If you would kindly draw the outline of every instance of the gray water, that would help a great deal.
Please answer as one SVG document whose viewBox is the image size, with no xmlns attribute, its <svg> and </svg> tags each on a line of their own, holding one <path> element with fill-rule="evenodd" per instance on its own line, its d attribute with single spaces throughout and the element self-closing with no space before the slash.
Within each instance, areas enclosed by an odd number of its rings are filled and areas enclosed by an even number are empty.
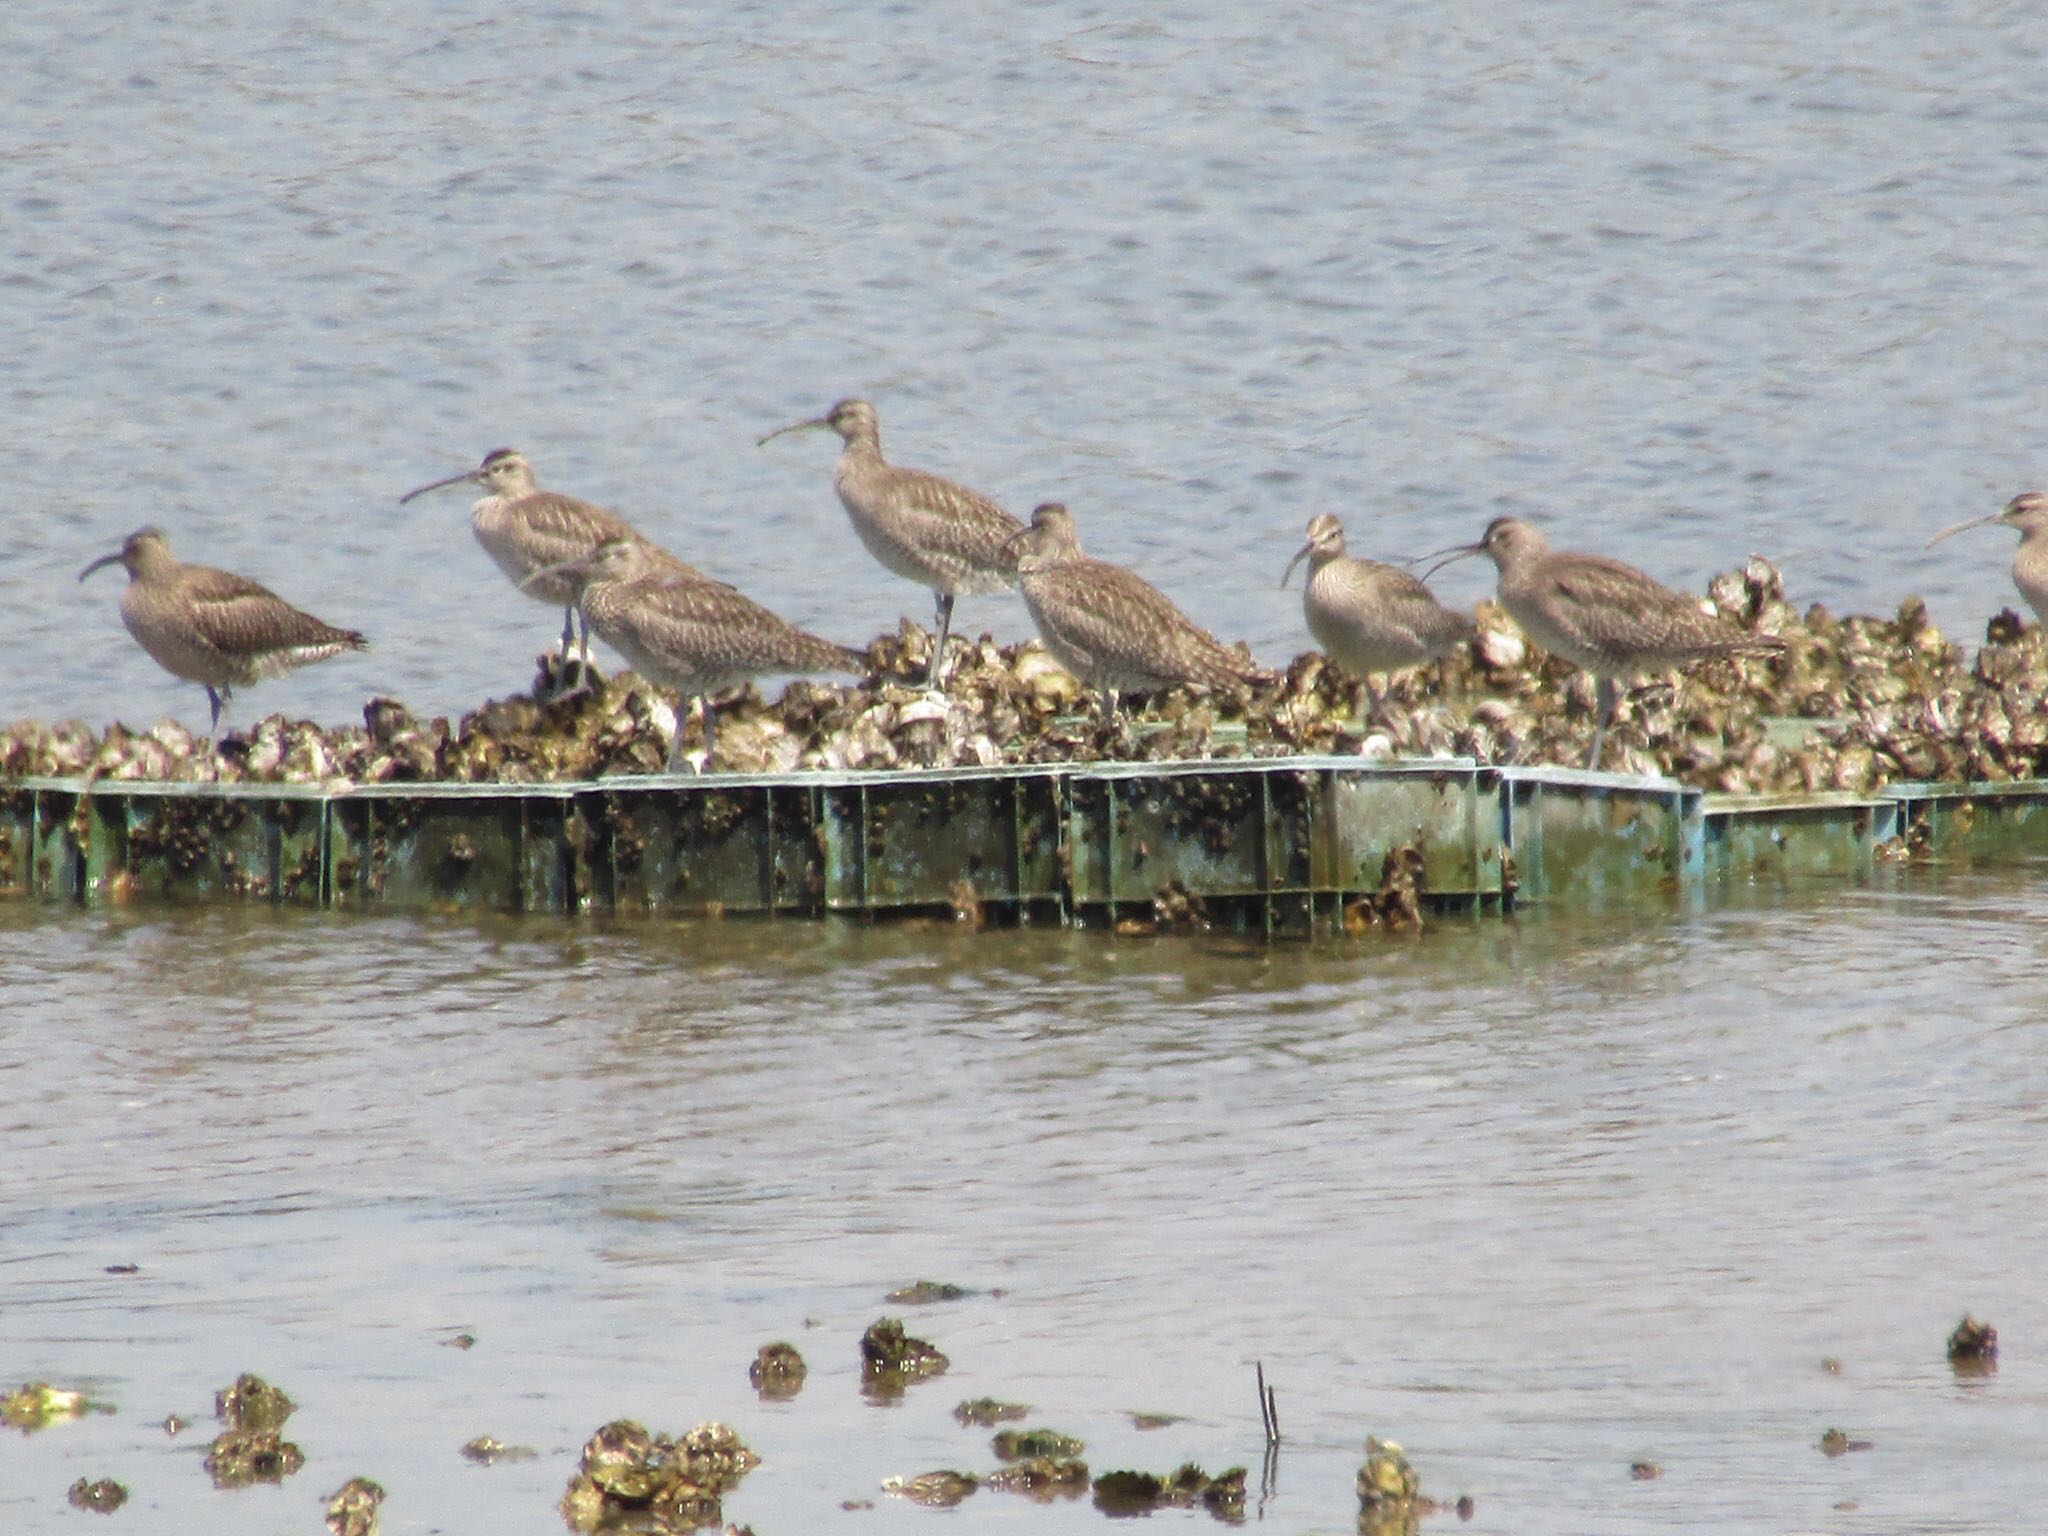
<svg viewBox="0 0 2048 1536">
<path fill-rule="evenodd" d="M 161 675 L 119 629 L 116 574 L 71 578 L 137 524 L 160 522 L 183 555 L 255 574 L 322 615 L 368 630 L 376 649 L 266 687 L 237 706 L 348 722 L 376 691 L 444 712 L 523 686 L 556 620 L 512 593 L 470 538 L 461 494 L 399 508 L 401 491 L 515 442 L 553 486 L 621 508 L 683 554 L 812 627 L 858 642 L 930 606 L 861 551 L 829 489 L 830 437 L 753 440 L 850 392 L 876 398 L 892 455 L 975 483 L 1016 509 L 1064 498 L 1096 552 L 1137 564 L 1201 619 L 1274 660 L 1307 648 L 1297 600 L 1276 582 L 1311 513 L 1341 512 L 1365 552 L 1409 555 L 1470 538 L 1502 508 L 1693 587 L 1756 549 L 1783 562 L 1795 601 L 1882 612 L 1915 590 L 1965 639 L 2013 597 L 2003 530 L 1920 552 L 1934 527 L 1996 506 L 2043 475 L 2048 219 L 2038 88 L 2048 17 L 2037 5 L 1190 5 L 1135 23 L 1085 0 L 1000 7 L 237 5 L 158 7 L 23 0 L 4 21 L 0 417 L 10 495 L 0 716 L 203 720 L 199 690 Z M 1029 619 L 1011 596 L 966 603 L 963 625 L 1021 639 Z M 1479 564 L 1445 573 L 1445 594 L 1469 602 L 1490 586 Z"/>
<path fill-rule="evenodd" d="M 2048 1421 L 2041 880 L 2032 869 L 1685 912 L 1440 926 L 1417 942 L 1297 948 L 827 924 L 460 923 L 262 913 L 0 911 L 0 1376 L 90 1384 L 117 1412 L 0 1444 L 0 1529 L 83 1529 L 62 1492 L 79 1475 L 130 1482 L 124 1530 L 317 1531 L 320 1496 L 359 1472 L 387 1485 L 386 1531 L 559 1530 L 551 1509 L 585 1436 L 620 1414 L 669 1430 L 725 1417 L 767 1458 L 727 1507 L 760 1530 L 1100 1527 L 1094 1511 L 983 1493 L 951 1518 L 876 1499 L 881 1477 L 990 1461 L 949 1407 L 984 1391 L 1031 1401 L 1100 1467 L 1249 1462 L 1261 1494 L 1251 1362 L 1272 1372 L 1288 1437 L 1264 1516 L 1279 1531 L 1346 1529 L 1363 1435 L 1405 1442 L 1433 1494 L 1476 1498 L 1475 1532 L 2018 1531 L 2038 1526 Z M 1279 574 L 1311 512 L 1338 510 L 1368 552 L 1406 554 L 1469 538 L 1502 507 L 1689 585 L 1759 549 L 1784 563 L 1794 600 L 1881 611 L 1918 589 L 1959 636 L 2011 601 L 2005 533 L 1918 550 L 1933 527 L 1993 507 L 2040 475 L 2048 231 L 2037 84 L 2048 24 L 2037 7 L 1183 7 L 1154 24 L 1078 3 L 992 8 L 61 6 L 29 0 L 0 22 L 0 404 L 13 513 L 0 570 L 0 717 L 204 718 L 119 629 L 116 577 L 71 578 L 134 525 L 160 522 L 182 554 L 252 573 L 376 644 L 237 702 L 344 722 L 376 691 L 449 712 L 523 685 L 555 617 L 513 595 L 468 536 L 461 496 L 397 507 L 399 492 L 514 441 L 556 487 L 619 507 L 679 551 L 810 626 L 856 641 L 928 606 L 861 552 L 829 491 L 830 440 L 753 438 L 855 391 L 877 399 L 893 456 L 965 477 L 1018 509 L 1059 496 L 1098 552 L 1138 564 L 1203 620 L 1276 660 L 1307 644 Z M 205 1433 L 157 1430 L 247 1368 L 291 1390 L 308 1469 L 281 1489 L 214 1494 L 198 1464 Z M 988 1293 L 909 1316 L 956 1364 L 894 1409 L 860 1400 L 854 1340 L 919 1275 Z M 1959 1382 L 1940 1343 L 1966 1308 L 2001 1327 L 2002 1370 Z M 744 1365 L 783 1336 L 813 1365 L 794 1404 L 755 1403 Z M 537 1448 L 537 1461 L 473 1469 L 455 1448 L 481 1432 Z M 1008 596 L 963 604 L 965 628 L 1027 632 Z M 1815 1448 L 1829 1426 L 1875 1443 L 1833 1462 Z M 1488 582 L 1468 564 L 1443 589 L 1469 602 Z M 1127 1410 L 1188 1416 L 1141 1434 Z"/>
<path fill-rule="evenodd" d="M 1400 1439 L 1434 1495 L 1474 1497 L 1473 1532 L 2013 1532 L 2037 1526 L 2048 1415 L 2045 1170 L 2048 889 L 2034 869 L 1697 912 L 1443 922 L 1417 940 L 1252 949 L 1221 941 L 837 924 L 470 923 L 258 913 L 68 915 L 0 907 L 0 1062 L 8 1175 L 0 1184 L 0 1358 L 7 1376 L 90 1384 L 117 1412 L 0 1443 L 0 1529 L 75 1528 L 62 1491 L 81 1475 L 129 1482 L 128 1530 L 317 1530 L 319 1496 L 361 1473 L 388 1487 L 386 1532 L 559 1530 L 552 1510 L 585 1435 L 621 1414 L 673 1431 L 724 1418 L 765 1458 L 726 1507 L 761 1532 L 903 1528 L 945 1518 L 880 1498 L 883 1476 L 992 1465 L 986 1433 L 955 1426 L 951 1405 L 984 1392 L 1033 1403 L 1038 1421 L 1084 1437 L 1094 1467 L 1250 1464 L 1260 1490 L 1254 1359 L 1275 1381 L 1286 1438 L 1263 1523 L 1282 1532 L 1349 1529 L 1364 1435 Z M 309 1465 L 281 1488 L 214 1493 L 198 1463 L 210 1427 L 166 1439 L 167 1411 L 209 1419 L 209 1392 L 252 1368 L 303 1404 L 289 1427 Z M 979 1297 L 907 1313 L 954 1367 L 890 1409 L 860 1399 L 856 1342 L 891 1288 L 922 1276 L 978 1287 Z M 956 1517 L 976 1529 L 1094 1531 L 1096 1511 L 982 1492 Z M 744 1372 L 758 1344 L 788 1337 L 812 1365 L 794 1403 L 757 1404 Z M 1956 1379 L 1942 1341 L 1967 1308 L 2000 1327 L 2005 1360 L 1992 1378 Z M 537 1461 L 476 1469 L 456 1449 L 481 1432 L 536 1448 Z M 1834 1461 L 1816 1447 L 1830 1426 L 1874 1444 Z M 1185 1423 L 1140 1433 L 1131 1410 L 1182 1413 Z"/>
</svg>

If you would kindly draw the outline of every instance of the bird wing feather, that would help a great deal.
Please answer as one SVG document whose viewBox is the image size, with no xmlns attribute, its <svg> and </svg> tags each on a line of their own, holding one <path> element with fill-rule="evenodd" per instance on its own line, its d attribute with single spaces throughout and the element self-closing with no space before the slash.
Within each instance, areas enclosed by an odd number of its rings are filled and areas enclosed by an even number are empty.
<svg viewBox="0 0 2048 1536">
<path fill-rule="evenodd" d="M 1430 652 L 1444 652 L 1474 632 L 1471 617 L 1443 605 L 1420 579 L 1407 570 L 1380 562 L 1348 559 L 1334 573 L 1342 591 L 1354 597 L 1363 611 L 1371 614 L 1373 626 L 1403 636 Z"/>
<path fill-rule="evenodd" d="M 1086 680 L 1116 686 L 1140 686 L 1140 680 L 1189 681 L 1217 687 L 1262 676 L 1255 665 L 1188 619 L 1163 593 L 1126 568 L 1084 557 L 1047 567 L 1025 578 L 1025 591 L 1034 615 L 1052 645 L 1091 662 L 1096 675 Z"/>
<path fill-rule="evenodd" d="M 270 652 L 289 652 L 303 649 L 363 647 L 363 638 L 359 632 L 337 628 L 291 605 L 260 584 L 236 574 L 204 566 L 182 567 L 179 593 L 195 635 L 225 656 L 247 657 Z"/>
<path fill-rule="evenodd" d="M 683 581 L 659 576 L 630 582 L 612 582 L 587 590 L 585 600 L 594 629 L 650 680 L 693 693 L 712 690 L 743 679 L 768 673 L 850 670 L 858 666 L 852 651 L 798 628 L 725 583 Z"/>
<path fill-rule="evenodd" d="M 514 529 L 520 552 L 536 570 L 547 565 L 587 557 L 604 539 L 641 537 L 628 521 L 602 507 L 554 492 L 537 491 L 521 499 L 507 510 L 507 521 Z"/>
<path fill-rule="evenodd" d="M 1754 636 L 1705 611 L 1696 599 L 1667 587 L 1632 566 L 1597 556 L 1582 556 L 1550 577 L 1558 594 L 1569 604 L 1573 629 L 1581 643 L 1614 658 L 1670 659 L 1771 647 L 1771 638 Z"/>
<path fill-rule="evenodd" d="M 925 471 L 884 465 L 882 471 L 864 484 L 847 488 L 888 505 L 886 537 L 913 550 L 940 554 L 976 567 L 1014 568 L 1014 555 L 1005 555 L 1001 547 L 1025 525 L 987 497 L 953 481 Z"/>
</svg>

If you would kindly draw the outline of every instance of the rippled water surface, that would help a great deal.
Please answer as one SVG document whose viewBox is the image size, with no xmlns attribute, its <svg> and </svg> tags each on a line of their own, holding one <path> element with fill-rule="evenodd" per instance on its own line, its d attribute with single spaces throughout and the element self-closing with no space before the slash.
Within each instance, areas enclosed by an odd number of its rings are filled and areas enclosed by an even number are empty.
<svg viewBox="0 0 2048 1536">
<path fill-rule="evenodd" d="M 727 1508 L 766 1533 L 955 1524 L 1097 1530 L 1094 1511 L 985 1493 L 952 1518 L 873 1499 L 882 1476 L 990 1461 L 948 1409 L 983 1392 L 1030 1400 L 1100 1467 L 1248 1463 L 1275 1529 L 1346 1529 L 1363 1435 L 1400 1438 L 1436 1495 L 1473 1494 L 1476 1532 L 2018 1531 L 2038 1525 L 2048 1424 L 2044 893 L 2038 869 L 1683 913 L 1441 925 L 1415 943 L 1300 948 L 828 924 L 453 923 L 331 915 L 0 912 L 0 1375 L 89 1383 L 117 1412 L 0 1444 L 0 1529 L 81 1529 L 62 1493 L 80 1475 L 130 1483 L 124 1529 L 317 1530 L 320 1496 L 359 1472 L 387 1485 L 386 1532 L 543 1531 L 583 1438 L 620 1414 L 669 1430 L 725 1417 L 766 1459 Z M 555 617 L 513 595 L 468 535 L 459 495 L 398 507 L 397 494 L 514 441 L 556 487 L 619 507 L 688 558 L 835 638 L 859 641 L 928 605 L 862 553 L 829 490 L 830 441 L 755 437 L 853 392 L 876 399 L 893 456 L 965 477 L 1017 509 L 1064 498 L 1096 552 L 1138 564 L 1200 618 L 1275 660 L 1305 647 L 1296 596 L 1274 586 L 1309 514 L 1338 510 L 1368 553 L 1413 553 L 1469 538 L 1502 506 L 1688 585 L 1758 549 L 1783 562 L 1795 602 L 1884 611 L 1916 589 L 1959 636 L 2009 602 L 2010 534 L 1918 547 L 2043 475 L 2048 219 L 2037 81 L 2048 21 L 2035 5 L 1188 5 L 1136 22 L 1082 0 L 1007 7 L 64 5 L 11 5 L 0 85 L 0 426 L 11 499 L 0 579 L 0 717 L 204 718 L 119 629 L 116 577 L 71 578 L 139 523 L 371 635 L 375 645 L 238 702 L 347 722 L 376 691 L 449 712 L 523 685 Z M 244 1368 L 285 1385 L 308 1468 L 281 1489 L 214 1494 L 199 1465 L 205 1433 L 160 1434 Z M 890 1288 L 922 1275 L 985 1292 L 910 1318 L 955 1364 L 893 1409 L 860 1400 L 854 1343 Z M 2001 1327 L 2000 1373 L 1957 1381 L 1940 1343 L 1967 1307 Z M 778 1336 L 812 1361 L 793 1404 L 755 1403 L 744 1366 Z M 1275 1379 L 1287 1441 L 1271 1486 L 1260 1479 L 1252 1361 Z M 473 1469 L 455 1451 L 480 1432 L 537 1448 L 536 1461 Z M 1023 607 L 1010 596 L 964 603 L 962 626 L 1021 638 Z M 1875 1445 L 1831 1462 L 1815 1446 L 1832 1425 Z M 1469 602 L 1488 576 L 1467 564 L 1443 588 Z M 1129 1409 L 1187 1416 L 1141 1434 Z"/>
<path fill-rule="evenodd" d="M 828 488 L 829 439 L 753 440 L 850 392 L 874 396 L 897 458 L 960 475 L 1018 509 L 1066 499 L 1096 552 L 1137 563 L 1200 618 L 1276 660 L 1306 647 L 1297 601 L 1276 582 L 1311 513 L 1344 513 L 1363 551 L 1407 555 L 1469 538 L 1505 504 L 1572 546 L 1608 550 L 1692 586 L 1758 549 L 1784 562 L 1795 602 L 1884 612 L 1914 589 L 1963 637 L 2013 599 L 2002 530 L 1920 552 L 1934 527 L 1994 507 L 2045 473 L 2048 212 L 2037 82 L 2048 17 L 2037 5 L 1539 4 L 1189 5 L 1140 21 L 1085 0 L 996 7 L 274 5 L 20 1 L 7 10 L 0 182 L 0 413 L 11 504 L 0 588 L 10 666 L 0 673 L 0 715 L 194 719 L 203 701 L 132 648 L 114 614 L 118 575 L 71 576 L 138 523 L 160 522 L 184 555 L 252 572 L 376 644 L 241 702 L 348 722 L 373 691 L 446 712 L 523 685 L 554 621 L 509 589 L 470 538 L 459 493 L 400 509 L 398 493 L 515 441 L 554 486 L 619 507 L 686 556 L 835 638 L 859 641 L 930 605 L 862 552 Z M 1012 596 L 966 603 L 962 624 L 1020 639 L 1029 620 Z M 1469 602 L 1490 580 L 1476 564 L 1445 574 L 1446 595 Z"/>
<path fill-rule="evenodd" d="M 1970 1531 L 2030 1529 L 2044 1480 L 2048 1129 L 2048 981 L 2039 960 L 2048 895 L 2035 869 L 1697 912 L 1442 922 L 1418 940 L 1253 949 L 1218 940 L 821 924 L 455 923 L 326 915 L 0 912 L 0 1061 L 8 1174 L 0 1183 L 0 1359 L 8 1377 L 87 1382 L 116 1413 L 0 1442 L 0 1527 L 70 1528 L 62 1491 L 81 1475 L 129 1482 L 133 1529 L 317 1529 L 317 1496 L 362 1473 L 390 1489 L 386 1531 L 558 1530 L 552 1508 L 587 1433 L 622 1414 L 671 1430 L 722 1417 L 765 1457 L 726 1508 L 761 1531 L 883 1528 L 944 1518 L 884 1500 L 872 1513 L 841 1512 L 891 1474 L 992 1465 L 984 1433 L 955 1426 L 951 1405 L 984 1392 L 1031 1402 L 1103 1467 L 1249 1463 L 1261 1491 L 1253 1359 L 1276 1381 L 1286 1440 L 1263 1519 L 1284 1532 L 1348 1528 L 1363 1435 L 1398 1437 L 1436 1495 L 1475 1497 L 1474 1531 Z M 166 1412 L 206 1418 L 211 1390 L 255 1368 L 303 1403 L 290 1428 L 309 1464 L 282 1488 L 213 1493 L 199 1464 L 207 1429 L 165 1439 Z M 908 1316 L 955 1364 L 893 1408 L 860 1399 L 855 1342 L 891 1288 L 924 1275 L 986 1292 Z M 1095 1511 L 984 1492 L 954 1519 L 1017 1530 L 1099 1529 Z M 1941 1343 L 1966 1308 L 2000 1327 L 2006 1359 L 1990 1379 L 1957 1380 Z M 796 1341 L 812 1371 L 793 1403 L 758 1404 L 744 1374 L 758 1344 Z M 536 1461 L 474 1469 L 455 1452 L 482 1432 L 538 1449 Z M 1835 1461 L 1816 1448 L 1830 1426 L 1875 1443 Z M 1185 1423 L 1141 1434 L 1128 1410 L 1183 1413 Z"/>
</svg>

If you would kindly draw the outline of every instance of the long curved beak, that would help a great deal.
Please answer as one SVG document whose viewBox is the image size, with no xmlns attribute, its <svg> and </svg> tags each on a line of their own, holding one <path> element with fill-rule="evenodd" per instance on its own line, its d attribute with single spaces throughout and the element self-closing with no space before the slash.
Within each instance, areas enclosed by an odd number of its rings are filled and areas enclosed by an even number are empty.
<svg viewBox="0 0 2048 1536">
<path fill-rule="evenodd" d="M 787 434 L 810 429 L 830 427 L 832 422 L 826 416 L 797 422 L 770 432 L 757 440 L 757 447 L 765 446 L 769 441 Z"/>
<path fill-rule="evenodd" d="M 1287 588 L 1291 580 L 1292 574 L 1301 561 L 1311 555 L 1313 548 L 1313 544 L 1304 544 L 1295 554 L 1286 567 L 1280 584 L 1281 589 Z"/>
<path fill-rule="evenodd" d="M 999 547 L 999 552 L 1006 557 L 1016 557 L 1019 545 L 1033 535 L 1035 530 L 1029 527 L 1025 527 L 1007 537 Z"/>
<path fill-rule="evenodd" d="M 97 571 L 107 566 L 120 563 L 122 558 L 120 552 L 114 552 L 97 558 L 80 571 L 78 579 L 81 582 Z"/>
<path fill-rule="evenodd" d="M 398 501 L 401 505 L 431 491 L 464 482 L 479 483 L 479 471 L 472 469 L 419 486 L 401 496 Z"/>
<path fill-rule="evenodd" d="M 1952 525 L 1942 530 L 1929 539 L 1923 548 L 1930 548 L 1934 545 L 1957 533 L 1973 528 L 2001 522 L 2003 518 L 2003 512 L 1969 519 Z"/>
<path fill-rule="evenodd" d="M 1426 581 L 1442 568 L 1465 558 L 1484 552 L 1485 545 L 1479 543 L 1451 547 L 1417 557 L 1414 563 L 1425 561 L 1435 561 L 1420 573 L 1419 579 Z"/>
</svg>

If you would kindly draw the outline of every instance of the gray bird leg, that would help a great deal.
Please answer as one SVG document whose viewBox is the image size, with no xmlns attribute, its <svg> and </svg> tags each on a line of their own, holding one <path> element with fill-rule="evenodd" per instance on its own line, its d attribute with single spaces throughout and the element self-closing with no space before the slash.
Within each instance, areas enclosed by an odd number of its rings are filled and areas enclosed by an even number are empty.
<svg viewBox="0 0 2048 1536">
<path fill-rule="evenodd" d="M 1597 690 L 1598 713 L 1596 727 L 1586 766 L 1589 770 L 1598 768 L 1604 734 L 1613 719 L 1618 703 L 1618 693 L 1613 679 L 1604 676 L 1598 679 Z"/>
<path fill-rule="evenodd" d="M 943 670 L 945 651 L 955 599 L 954 593 L 935 593 L 937 630 L 927 681 L 927 687 L 938 687 Z"/>
</svg>

